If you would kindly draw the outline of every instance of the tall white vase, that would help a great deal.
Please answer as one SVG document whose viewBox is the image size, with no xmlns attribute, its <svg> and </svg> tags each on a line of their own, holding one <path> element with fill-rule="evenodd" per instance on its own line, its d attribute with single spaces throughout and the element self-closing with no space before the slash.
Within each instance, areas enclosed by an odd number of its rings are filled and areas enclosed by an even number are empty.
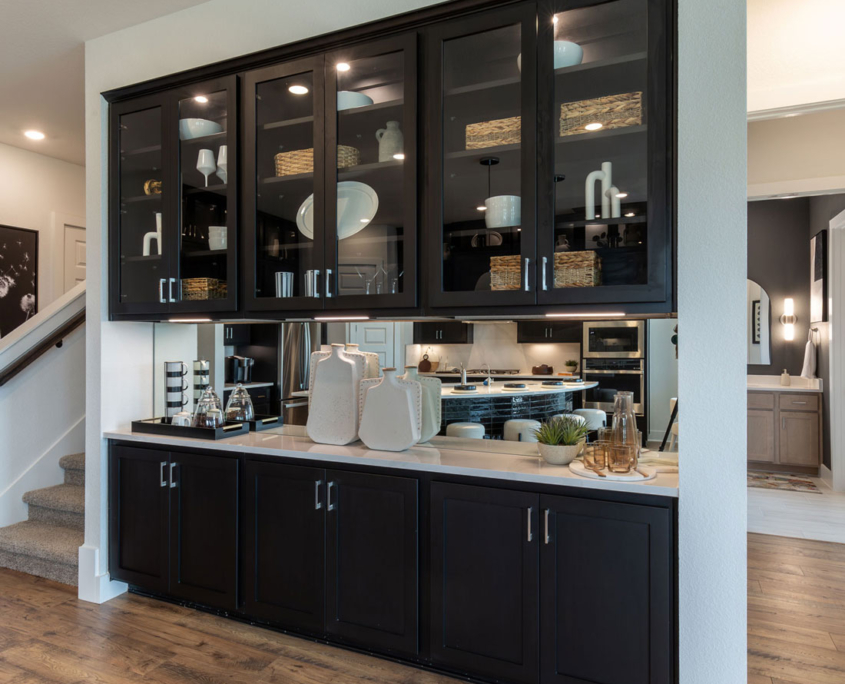
<svg viewBox="0 0 845 684">
<path fill-rule="evenodd" d="M 345 344 L 345 350 L 348 356 L 359 357 L 364 359 L 365 365 L 365 369 L 361 379 L 372 378 L 378 378 L 381 371 L 377 354 L 369 352 L 362 352 L 358 350 L 358 344 Z M 309 370 L 309 390 L 314 386 L 315 377 L 317 365 L 321 360 L 326 358 L 331 355 L 331 351 L 320 350 L 312 352 Z M 309 406 L 310 408 L 312 392 L 309 391 Z"/>
<path fill-rule="evenodd" d="M 379 162 L 390 161 L 394 159 L 402 159 L 397 155 L 402 155 L 404 147 L 404 137 L 398 121 L 388 121 L 385 128 L 377 130 L 375 136 L 379 144 L 379 149 L 378 158 Z"/>
<path fill-rule="evenodd" d="M 389 451 L 404 451 L 420 441 L 422 391 L 420 383 L 398 378 L 395 368 L 385 368 L 381 380 L 371 379 L 362 384 L 360 400 L 362 405 L 362 413 L 359 437 L 369 449 Z"/>
<path fill-rule="evenodd" d="M 362 356 L 348 355 L 340 344 L 333 344 L 330 355 L 317 363 L 311 394 L 311 402 L 306 428 L 308 436 L 317 443 L 339 445 L 349 444 L 357 438 L 359 418 L 359 384 L 364 375 L 366 362 Z"/>
<path fill-rule="evenodd" d="M 363 355 L 367 361 L 366 372 L 366 378 L 378 378 L 380 374 L 380 365 L 378 353 L 362 351 L 357 343 L 346 343 L 345 348 L 348 353 L 358 353 Z"/>
<path fill-rule="evenodd" d="M 442 383 L 439 378 L 419 376 L 417 366 L 405 366 L 405 372 L 401 379 L 411 380 L 420 383 L 422 391 L 422 417 L 420 442 L 427 442 L 440 432 L 442 418 L 442 405 L 441 401 L 442 389 Z"/>
</svg>

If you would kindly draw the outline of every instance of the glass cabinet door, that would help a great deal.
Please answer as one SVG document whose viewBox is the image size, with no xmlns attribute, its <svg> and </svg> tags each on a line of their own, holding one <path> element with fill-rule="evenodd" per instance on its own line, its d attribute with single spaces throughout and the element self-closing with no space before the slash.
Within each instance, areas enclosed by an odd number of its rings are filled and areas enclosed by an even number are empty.
<svg viewBox="0 0 845 684">
<path fill-rule="evenodd" d="M 244 197 L 247 226 L 247 270 L 246 301 L 247 309 L 283 311 L 290 309 L 319 309 L 323 307 L 323 244 L 325 212 L 323 174 L 323 98 L 322 57 L 298 61 L 249 73 L 245 77 L 245 114 Z"/>
<path fill-rule="evenodd" d="M 552 149 L 540 171 L 540 301 L 570 303 L 655 301 L 665 297 L 667 250 L 671 249 L 667 213 L 667 158 L 658 152 L 667 149 L 667 77 L 662 81 L 657 65 L 667 64 L 663 49 L 665 12 L 648 0 L 615 0 L 577 3 L 551 0 L 540 7 L 540 41 L 538 65 L 541 100 L 542 146 Z"/>
<path fill-rule="evenodd" d="M 408 35 L 340 51 L 326 56 L 326 150 L 327 188 L 326 223 L 327 229 L 325 286 L 328 307 L 348 309 L 387 306 L 414 306 L 416 297 L 416 35 Z"/>
<path fill-rule="evenodd" d="M 165 243 L 172 230 L 168 208 L 171 190 L 170 176 L 166 167 L 165 97 L 151 96 L 111 106 L 111 127 L 113 139 L 111 150 L 110 221 L 112 238 L 110 268 L 110 287 L 111 311 L 119 313 L 149 313 L 166 312 L 169 307 L 169 251 Z"/>
<path fill-rule="evenodd" d="M 177 205 L 178 230 L 173 232 L 177 242 L 174 246 L 177 270 L 172 274 L 179 286 L 173 294 L 178 303 L 173 310 L 198 311 L 234 309 L 236 300 L 237 214 L 236 200 L 237 177 L 237 108 L 235 76 L 193 86 L 173 93 L 176 120 L 173 133 L 178 137 L 176 167 L 178 195 L 175 200 Z"/>
<path fill-rule="evenodd" d="M 430 132 L 431 202 L 430 253 L 432 289 L 431 302 L 434 306 L 500 305 L 534 303 L 536 123 L 535 7 L 532 2 L 433 27 L 430 72 L 433 76 L 432 90 L 438 98 Z"/>
</svg>

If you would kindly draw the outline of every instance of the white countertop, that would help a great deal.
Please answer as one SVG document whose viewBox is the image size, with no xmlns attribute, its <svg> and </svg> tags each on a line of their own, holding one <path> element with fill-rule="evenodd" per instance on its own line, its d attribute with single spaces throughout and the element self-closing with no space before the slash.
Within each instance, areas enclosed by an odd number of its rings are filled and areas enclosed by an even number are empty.
<svg viewBox="0 0 845 684">
<path fill-rule="evenodd" d="M 510 379 L 531 379 L 544 380 L 555 379 L 560 380 L 579 376 L 579 374 L 571 375 L 560 375 L 556 373 L 541 375 L 528 373 L 508 374 L 493 374 L 494 381 L 507 381 Z M 461 378 L 461 373 L 447 373 L 430 372 L 426 373 L 417 373 L 421 376 L 427 377 L 450 378 Z M 471 373 L 467 372 L 467 377 L 480 377 L 487 378 L 487 372 L 477 373 Z"/>
<path fill-rule="evenodd" d="M 798 376 L 790 376 L 790 385 L 786 386 L 780 384 L 780 375 L 749 375 L 747 378 L 747 391 L 787 392 L 818 393 L 824 392 L 821 379 L 809 379 Z"/>
<path fill-rule="evenodd" d="M 535 455 L 501 453 L 502 449 L 508 448 L 506 443 L 485 444 L 486 440 L 478 440 L 478 447 L 472 443 L 473 450 L 454 448 L 456 439 L 444 440 L 445 446 L 439 446 L 437 437 L 432 443 L 417 446 L 403 452 L 372 451 L 360 442 L 342 446 L 316 444 L 307 437 L 295 434 L 303 429 L 299 425 L 234 436 L 217 441 L 133 433 L 128 429 L 104 433 L 104 438 L 156 445 L 315 460 L 331 463 L 355 464 L 465 476 L 470 476 L 511 481 L 673 497 L 678 498 L 678 474 L 661 473 L 653 480 L 635 483 L 587 479 L 572 473 L 567 466 L 550 466 Z M 524 451 L 528 445 L 515 444 L 515 449 Z"/>
<path fill-rule="evenodd" d="M 245 383 L 226 383 L 224 387 L 224 391 L 228 391 L 233 390 L 237 387 L 237 384 L 242 384 L 245 389 L 268 387 L 274 386 L 274 383 L 268 382 L 249 382 Z"/>
<path fill-rule="evenodd" d="M 465 392 L 455 391 L 453 385 L 442 385 L 441 392 L 442 399 L 473 398 L 496 396 L 514 396 L 582 391 L 598 386 L 597 382 L 579 383 L 566 383 L 562 386 L 551 386 L 545 387 L 539 382 L 525 382 L 526 390 L 508 390 L 504 386 L 509 380 L 501 381 L 496 380 L 492 387 L 487 387 L 478 382 L 472 382 L 477 388 L 477 392 Z"/>
</svg>

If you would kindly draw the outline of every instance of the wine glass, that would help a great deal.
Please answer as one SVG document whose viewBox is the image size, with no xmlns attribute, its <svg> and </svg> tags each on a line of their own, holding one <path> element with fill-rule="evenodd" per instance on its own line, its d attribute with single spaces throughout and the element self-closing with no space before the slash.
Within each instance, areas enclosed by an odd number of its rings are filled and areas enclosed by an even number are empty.
<svg viewBox="0 0 845 684">
<path fill-rule="evenodd" d="M 205 187 L 208 187 L 208 176 L 216 170 L 216 166 L 213 151 L 209 149 L 200 149 L 196 167 L 198 171 L 204 175 L 205 179 Z"/>
</svg>

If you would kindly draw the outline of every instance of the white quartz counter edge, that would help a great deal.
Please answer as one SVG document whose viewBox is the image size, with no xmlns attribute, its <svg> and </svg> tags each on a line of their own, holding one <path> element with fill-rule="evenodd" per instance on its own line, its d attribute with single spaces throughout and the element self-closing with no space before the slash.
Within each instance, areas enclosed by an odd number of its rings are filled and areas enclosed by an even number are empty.
<svg viewBox="0 0 845 684">
<path fill-rule="evenodd" d="M 337 446 L 316 444 L 306 437 L 280 434 L 276 429 L 240 435 L 216 441 L 134 433 L 127 429 L 104 433 L 104 438 L 162 446 L 200 449 L 313 460 L 335 463 L 382 467 L 521 482 L 673 497 L 678 498 L 678 474 L 660 473 L 654 480 L 637 483 L 587 479 L 572 473 L 567 466 L 551 466 L 533 456 L 419 446 L 400 453 L 370 450 L 360 442 L 345 446 Z"/>
<path fill-rule="evenodd" d="M 758 392 L 809 393 L 822 393 L 822 389 L 817 388 L 790 386 L 777 386 L 759 385 L 747 384 L 747 390 L 753 392 Z"/>
</svg>

